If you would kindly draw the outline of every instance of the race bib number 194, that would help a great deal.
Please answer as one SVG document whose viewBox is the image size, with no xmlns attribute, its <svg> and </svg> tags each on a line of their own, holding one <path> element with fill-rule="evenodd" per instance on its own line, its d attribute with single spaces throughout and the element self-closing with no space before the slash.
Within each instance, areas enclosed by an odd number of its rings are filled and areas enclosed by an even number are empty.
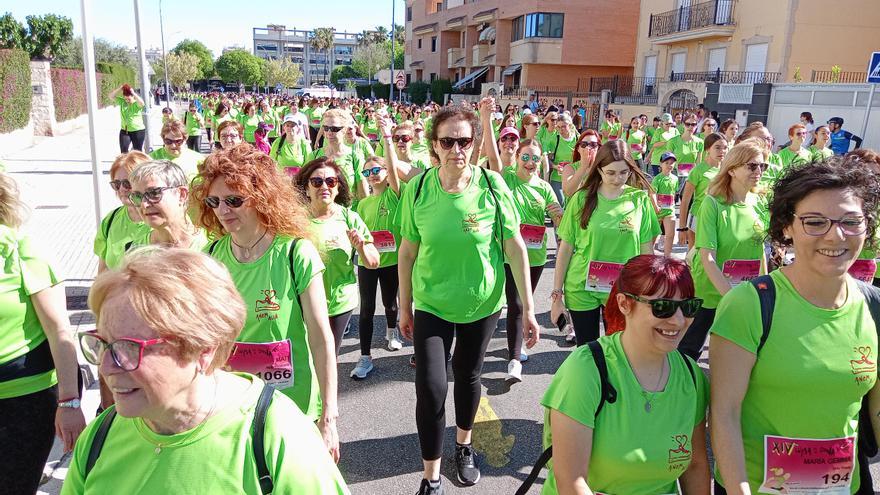
<svg viewBox="0 0 880 495">
<path fill-rule="evenodd" d="M 765 435 L 764 440 L 765 451 L 764 478 L 758 493 L 775 494 L 796 494 L 849 495 L 854 466 L 855 437 L 848 437 L 829 439 L 804 439 Z"/>
</svg>

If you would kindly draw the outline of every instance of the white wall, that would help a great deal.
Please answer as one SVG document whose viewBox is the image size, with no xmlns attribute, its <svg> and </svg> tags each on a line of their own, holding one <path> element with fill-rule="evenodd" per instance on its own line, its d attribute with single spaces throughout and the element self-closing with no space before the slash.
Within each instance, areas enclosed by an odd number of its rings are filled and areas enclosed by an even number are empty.
<svg viewBox="0 0 880 495">
<path fill-rule="evenodd" d="M 880 84 L 874 95 L 868 128 L 866 133 L 862 136 L 868 92 L 871 86 L 866 84 L 782 84 L 773 86 L 767 125 L 779 144 L 787 141 L 788 128 L 799 121 L 800 113 L 806 111 L 811 112 L 817 125 L 826 123 L 830 117 L 842 117 L 845 121 L 843 128 L 863 138 L 863 147 L 880 150 Z"/>
</svg>

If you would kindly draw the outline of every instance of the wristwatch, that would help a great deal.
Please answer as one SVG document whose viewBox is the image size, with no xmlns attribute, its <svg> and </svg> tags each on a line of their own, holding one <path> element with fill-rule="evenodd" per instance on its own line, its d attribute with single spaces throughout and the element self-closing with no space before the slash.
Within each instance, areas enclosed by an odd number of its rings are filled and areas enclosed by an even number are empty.
<svg viewBox="0 0 880 495">
<path fill-rule="evenodd" d="M 72 398 L 58 401 L 57 406 L 59 408 L 64 408 L 77 409 L 81 407 L 81 402 L 79 398 Z"/>
<path fill-rule="evenodd" d="M 677 228 L 676 231 L 679 232 L 683 232 L 689 230 L 686 226 L 685 228 Z"/>
</svg>

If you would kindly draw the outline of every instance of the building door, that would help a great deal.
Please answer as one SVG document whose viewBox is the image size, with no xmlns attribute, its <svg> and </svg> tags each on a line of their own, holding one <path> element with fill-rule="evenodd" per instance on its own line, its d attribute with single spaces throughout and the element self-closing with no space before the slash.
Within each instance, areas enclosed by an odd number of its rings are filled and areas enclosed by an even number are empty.
<svg viewBox="0 0 880 495">
<path fill-rule="evenodd" d="M 766 72 L 766 64 L 769 44 L 765 43 L 761 43 L 759 44 L 755 44 L 747 45 L 745 64 L 745 72 Z"/>
<path fill-rule="evenodd" d="M 687 53 L 685 52 L 678 53 L 672 54 L 671 59 L 670 70 L 675 74 L 680 74 L 685 72 L 686 68 L 686 61 Z"/>
<path fill-rule="evenodd" d="M 691 0 L 677 0 L 677 3 L 676 7 L 679 13 L 678 31 L 686 31 L 690 29 L 690 25 L 691 11 L 690 13 Z"/>
<path fill-rule="evenodd" d="M 656 84 L 657 56 L 653 55 L 645 58 L 644 84 L 645 86 L 644 90 L 646 95 L 653 95 Z"/>
<path fill-rule="evenodd" d="M 708 57 L 707 70 L 711 72 L 720 71 L 725 71 L 726 52 L 726 48 L 716 48 L 708 51 Z"/>
</svg>

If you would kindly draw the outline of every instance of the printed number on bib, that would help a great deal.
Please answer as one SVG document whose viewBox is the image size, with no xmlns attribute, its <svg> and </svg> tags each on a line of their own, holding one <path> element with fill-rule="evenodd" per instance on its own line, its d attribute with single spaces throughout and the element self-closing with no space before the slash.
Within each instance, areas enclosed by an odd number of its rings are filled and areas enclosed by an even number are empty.
<svg viewBox="0 0 880 495">
<path fill-rule="evenodd" d="M 696 165 L 693 163 L 679 163 L 678 166 L 678 175 L 681 176 L 687 176 L 694 167 Z"/>
<path fill-rule="evenodd" d="M 392 233 L 386 230 L 382 230 L 380 231 L 375 231 L 371 232 L 374 245 L 380 254 L 381 253 L 396 252 L 397 248 L 395 239 Z"/>
<path fill-rule="evenodd" d="M 588 269 L 588 273 L 586 283 L 586 290 L 590 291 L 610 293 L 612 287 L 623 267 L 622 263 L 595 261 L 590 261 Z"/>
<path fill-rule="evenodd" d="M 268 384 L 280 389 L 285 389 L 293 386 L 294 381 L 291 348 L 291 343 L 288 339 L 283 341 L 260 343 L 254 343 L 236 342 L 230 357 L 227 362 L 227 366 L 233 370 L 250 373 L 260 378 Z"/>
<path fill-rule="evenodd" d="M 527 249 L 535 250 L 539 250 L 543 248 L 546 228 L 544 225 L 539 226 L 527 224 L 520 224 L 520 232 Z"/>
<path fill-rule="evenodd" d="M 854 468 L 855 437 L 847 437 L 823 440 L 794 438 L 766 435 L 764 439 L 765 450 L 764 479 L 759 489 L 759 493 L 774 494 L 803 494 L 844 495 L 849 494 Z"/>
<path fill-rule="evenodd" d="M 672 208 L 674 205 L 674 195 L 668 194 L 657 194 L 657 203 L 660 208 Z"/>
<path fill-rule="evenodd" d="M 852 277 L 867 283 L 872 283 L 876 272 L 876 261 L 873 259 L 857 259 L 850 268 L 848 272 Z"/>
<path fill-rule="evenodd" d="M 760 260 L 728 260 L 724 262 L 722 270 L 723 274 L 733 288 L 743 282 L 749 281 L 760 275 Z"/>
</svg>

